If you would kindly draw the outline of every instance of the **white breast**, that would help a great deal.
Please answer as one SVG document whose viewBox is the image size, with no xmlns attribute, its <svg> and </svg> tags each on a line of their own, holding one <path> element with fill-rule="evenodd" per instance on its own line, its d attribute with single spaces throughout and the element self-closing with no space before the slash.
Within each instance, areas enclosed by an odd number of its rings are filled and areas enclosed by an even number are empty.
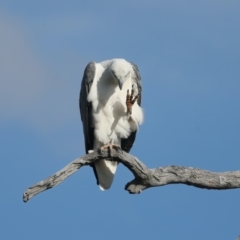
<svg viewBox="0 0 240 240">
<path fill-rule="evenodd" d="M 100 64 L 96 64 L 95 80 L 94 80 L 90 91 L 88 97 L 88 101 L 92 101 L 92 113 L 94 126 L 95 130 L 94 133 L 95 137 L 98 141 L 97 146 L 109 143 L 112 139 L 115 144 L 120 144 L 120 139 L 128 137 L 132 131 L 136 131 L 139 125 L 143 120 L 143 115 L 142 110 L 136 102 L 133 106 L 131 119 L 129 119 L 127 115 L 126 103 L 126 96 L 128 88 L 131 91 L 132 86 L 134 83 L 131 76 L 125 82 L 121 91 L 117 83 L 114 79 L 109 78 L 107 75 L 105 76 L 104 68 Z"/>
</svg>

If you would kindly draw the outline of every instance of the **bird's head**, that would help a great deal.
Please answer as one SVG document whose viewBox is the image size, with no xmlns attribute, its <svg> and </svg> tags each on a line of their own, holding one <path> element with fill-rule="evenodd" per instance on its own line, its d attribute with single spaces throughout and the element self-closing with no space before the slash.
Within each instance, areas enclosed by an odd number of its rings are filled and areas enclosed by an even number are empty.
<svg viewBox="0 0 240 240">
<path fill-rule="evenodd" d="M 124 83 L 131 75 L 131 68 L 129 63 L 125 61 L 117 60 L 111 64 L 111 73 L 113 77 L 117 82 L 120 89 L 121 90 Z"/>
</svg>

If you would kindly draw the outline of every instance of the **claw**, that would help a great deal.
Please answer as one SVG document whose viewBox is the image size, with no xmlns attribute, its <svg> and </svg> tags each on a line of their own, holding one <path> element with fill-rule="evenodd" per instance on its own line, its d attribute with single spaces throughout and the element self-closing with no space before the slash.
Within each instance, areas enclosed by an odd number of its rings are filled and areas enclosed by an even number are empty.
<svg viewBox="0 0 240 240">
<path fill-rule="evenodd" d="M 130 115 L 132 114 L 132 107 L 137 99 L 138 99 L 139 95 L 138 93 L 134 98 L 134 85 L 132 85 L 131 94 L 130 96 L 129 91 L 128 89 L 127 91 L 126 102 L 127 110 L 127 114 Z"/>
<path fill-rule="evenodd" d="M 102 151 L 106 149 L 110 150 L 109 151 L 110 158 L 111 156 L 112 158 L 112 149 L 115 149 L 117 151 L 122 148 L 118 145 L 117 144 L 113 144 L 113 140 L 112 139 L 109 143 L 101 147 L 100 150 Z"/>
</svg>

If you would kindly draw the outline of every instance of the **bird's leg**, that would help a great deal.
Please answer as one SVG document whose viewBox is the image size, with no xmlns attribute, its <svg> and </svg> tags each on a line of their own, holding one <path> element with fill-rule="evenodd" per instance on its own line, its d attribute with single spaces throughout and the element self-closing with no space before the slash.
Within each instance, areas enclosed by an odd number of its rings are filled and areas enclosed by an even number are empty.
<svg viewBox="0 0 240 240">
<path fill-rule="evenodd" d="M 127 90 L 126 102 L 127 110 L 127 114 L 130 115 L 132 114 L 132 107 L 137 99 L 138 99 L 139 95 L 138 93 L 134 98 L 134 85 L 132 85 L 131 95 L 129 94 L 129 90 Z"/>
<path fill-rule="evenodd" d="M 111 158 L 112 156 L 112 149 L 118 150 L 122 148 L 118 145 L 113 143 L 113 140 L 112 140 L 107 144 L 105 145 L 100 148 L 101 150 L 102 151 L 106 149 L 110 150 L 109 151 L 109 154 Z"/>
</svg>

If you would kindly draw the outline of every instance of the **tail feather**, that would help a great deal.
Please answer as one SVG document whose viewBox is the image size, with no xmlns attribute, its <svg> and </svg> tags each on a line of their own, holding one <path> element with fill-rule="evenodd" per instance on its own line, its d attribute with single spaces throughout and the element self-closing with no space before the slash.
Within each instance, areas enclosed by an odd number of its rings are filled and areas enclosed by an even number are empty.
<svg viewBox="0 0 240 240">
<path fill-rule="evenodd" d="M 110 161 L 104 160 L 98 161 L 100 162 L 95 163 L 95 167 L 97 175 L 99 186 L 102 191 L 106 190 L 110 188 L 113 181 L 115 172 L 116 172 L 117 166 L 117 162 Z"/>
</svg>

